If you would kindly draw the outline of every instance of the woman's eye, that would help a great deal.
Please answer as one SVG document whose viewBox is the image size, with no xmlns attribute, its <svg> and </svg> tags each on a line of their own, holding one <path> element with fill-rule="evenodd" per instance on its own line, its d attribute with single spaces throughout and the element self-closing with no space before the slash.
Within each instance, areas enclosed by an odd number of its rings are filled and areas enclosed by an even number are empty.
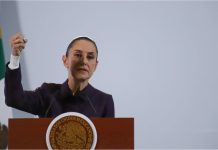
<svg viewBox="0 0 218 150">
<path fill-rule="evenodd" d="M 89 55 L 88 54 L 87 59 L 94 59 L 94 56 L 93 55 Z"/>
<path fill-rule="evenodd" d="M 75 53 L 74 56 L 79 57 L 83 56 L 79 53 Z"/>
</svg>

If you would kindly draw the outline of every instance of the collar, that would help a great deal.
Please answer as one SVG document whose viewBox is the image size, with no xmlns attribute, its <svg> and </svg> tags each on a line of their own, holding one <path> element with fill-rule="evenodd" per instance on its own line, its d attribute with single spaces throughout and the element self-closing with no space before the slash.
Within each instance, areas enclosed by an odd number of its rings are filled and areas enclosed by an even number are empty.
<svg viewBox="0 0 218 150">
<path fill-rule="evenodd" d="M 75 96 L 76 95 L 73 95 L 71 90 L 68 85 L 68 78 L 61 86 L 61 97 L 64 98 Z M 78 92 L 78 95 L 88 95 L 91 91 L 93 88 L 88 82 L 88 85 L 82 90 Z"/>
</svg>

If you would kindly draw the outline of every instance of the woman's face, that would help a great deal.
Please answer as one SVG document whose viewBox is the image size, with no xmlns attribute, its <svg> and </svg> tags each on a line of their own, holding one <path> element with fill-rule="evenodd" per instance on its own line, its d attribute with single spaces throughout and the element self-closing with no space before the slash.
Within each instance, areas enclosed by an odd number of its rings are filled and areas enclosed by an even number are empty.
<svg viewBox="0 0 218 150">
<path fill-rule="evenodd" d="M 74 43 L 73 47 L 71 47 L 69 51 L 68 56 L 63 57 L 63 61 L 65 66 L 68 70 L 69 74 L 69 76 L 71 76 L 76 80 L 81 82 L 82 81 L 88 81 L 91 77 L 96 68 L 98 63 L 97 58 L 97 52 L 95 47 L 94 44 L 87 40 L 83 40 L 83 39 Z"/>
</svg>

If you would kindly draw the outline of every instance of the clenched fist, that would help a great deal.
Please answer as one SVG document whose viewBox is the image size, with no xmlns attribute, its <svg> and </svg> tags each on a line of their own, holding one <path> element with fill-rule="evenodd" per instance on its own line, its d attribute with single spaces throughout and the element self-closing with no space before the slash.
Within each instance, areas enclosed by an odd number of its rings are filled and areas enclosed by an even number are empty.
<svg viewBox="0 0 218 150">
<path fill-rule="evenodd" d="M 24 49 L 27 42 L 27 38 L 26 40 L 23 35 L 21 33 L 17 33 L 11 37 L 10 42 L 12 53 L 12 55 L 16 56 L 20 56 L 23 49 Z"/>
</svg>

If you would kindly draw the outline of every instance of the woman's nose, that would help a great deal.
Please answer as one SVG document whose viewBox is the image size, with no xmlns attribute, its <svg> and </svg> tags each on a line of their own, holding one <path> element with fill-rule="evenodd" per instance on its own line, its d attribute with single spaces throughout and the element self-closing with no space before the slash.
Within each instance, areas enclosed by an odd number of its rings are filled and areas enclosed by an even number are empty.
<svg viewBox="0 0 218 150">
<path fill-rule="evenodd" d="M 80 60 L 83 64 L 87 64 L 88 62 L 88 60 L 86 56 L 82 56 L 80 59 Z"/>
</svg>

